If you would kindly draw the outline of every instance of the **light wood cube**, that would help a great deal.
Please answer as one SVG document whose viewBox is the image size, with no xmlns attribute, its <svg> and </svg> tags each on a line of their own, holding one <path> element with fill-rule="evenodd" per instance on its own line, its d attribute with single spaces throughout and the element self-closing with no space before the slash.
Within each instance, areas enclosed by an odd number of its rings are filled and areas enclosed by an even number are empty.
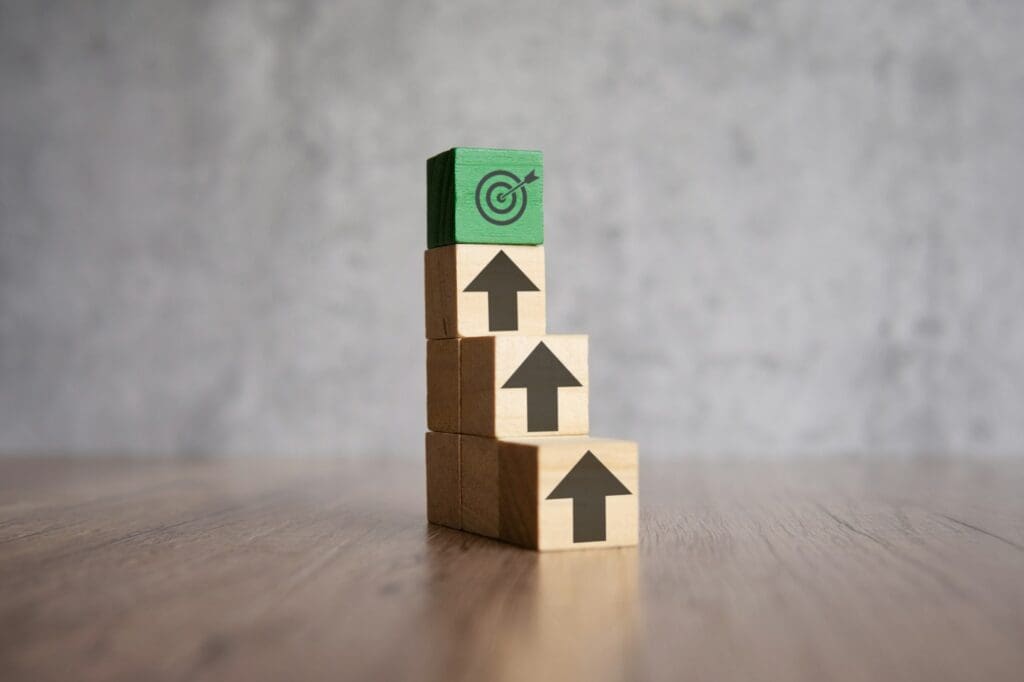
<svg viewBox="0 0 1024 682">
<path fill-rule="evenodd" d="M 441 247 L 427 250 L 424 257 L 425 282 L 426 336 L 432 339 L 511 334 L 544 334 L 546 330 L 546 304 L 544 248 L 540 246 L 479 245 L 470 244 Z"/>
<path fill-rule="evenodd" d="M 553 434 L 587 434 L 589 427 L 588 400 L 588 337 L 584 335 L 557 335 L 537 336 L 517 335 L 462 339 L 460 346 L 460 433 L 485 436 L 502 437 Z"/>
<path fill-rule="evenodd" d="M 462 508 L 460 495 L 461 465 L 460 447 L 462 438 L 456 434 L 427 432 L 425 437 L 426 463 L 426 484 L 427 512 L 428 521 L 457 529 L 462 527 Z"/>
<path fill-rule="evenodd" d="M 638 538 L 638 451 L 635 442 L 585 437 L 550 437 L 501 440 L 464 436 L 461 440 L 461 497 L 463 529 L 523 546 L 543 550 L 636 545 Z"/>
</svg>

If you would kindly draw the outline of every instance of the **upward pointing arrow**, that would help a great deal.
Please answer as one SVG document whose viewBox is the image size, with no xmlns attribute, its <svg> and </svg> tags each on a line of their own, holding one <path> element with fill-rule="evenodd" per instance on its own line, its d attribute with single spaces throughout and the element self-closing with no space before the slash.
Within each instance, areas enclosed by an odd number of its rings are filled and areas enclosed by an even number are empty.
<svg viewBox="0 0 1024 682">
<path fill-rule="evenodd" d="M 551 351 L 541 341 L 501 388 L 527 388 L 527 431 L 558 431 L 558 414 L 557 389 L 562 386 L 583 386 Z"/>
<path fill-rule="evenodd" d="M 517 295 L 519 291 L 539 291 L 539 289 L 502 250 L 498 253 L 470 283 L 463 291 L 468 292 L 488 292 L 488 302 L 489 331 L 514 331 L 518 329 L 518 299 Z"/>
<path fill-rule="evenodd" d="M 605 466 L 589 449 L 548 496 L 547 500 L 572 498 L 573 502 L 573 543 L 602 541 L 606 540 L 606 496 L 632 494 Z"/>
</svg>

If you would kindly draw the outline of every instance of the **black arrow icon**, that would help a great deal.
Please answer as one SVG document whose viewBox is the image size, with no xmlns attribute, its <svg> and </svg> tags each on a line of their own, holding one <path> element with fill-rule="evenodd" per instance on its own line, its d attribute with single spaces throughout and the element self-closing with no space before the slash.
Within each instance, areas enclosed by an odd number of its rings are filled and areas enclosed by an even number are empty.
<svg viewBox="0 0 1024 682">
<path fill-rule="evenodd" d="M 463 291 L 468 292 L 488 292 L 489 331 L 514 331 L 518 329 L 518 291 L 539 291 L 539 289 L 502 250 L 496 255 Z"/>
<path fill-rule="evenodd" d="M 548 348 L 544 343 L 540 342 L 537 346 L 503 385 L 502 388 L 527 388 L 527 431 L 558 431 L 558 386 L 583 386 Z"/>
<path fill-rule="evenodd" d="M 524 177 L 525 178 L 512 188 L 497 195 L 497 199 L 499 202 L 503 202 L 507 196 L 518 190 L 520 187 L 533 182 L 538 179 L 535 170 L 532 170 Z"/>
<path fill-rule="evenodd" d="M 573 543 L 602 541 L 606 540 L 606 496 L 632 494 L 603 464 L 589 449 L 548 496 L 547 500 L 572 498 L 573 502 Z"/>
</svg>

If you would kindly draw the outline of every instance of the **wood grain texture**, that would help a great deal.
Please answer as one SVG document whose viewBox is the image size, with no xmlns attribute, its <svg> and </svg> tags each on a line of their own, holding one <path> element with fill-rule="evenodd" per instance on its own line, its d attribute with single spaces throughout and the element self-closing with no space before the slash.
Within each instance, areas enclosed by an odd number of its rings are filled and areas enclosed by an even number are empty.
<svg viewBox="0 0 1024 682">
<path fill-rule="evenodd" d="M 460 366 L 461 433 L 500 438 L 547 435 L 582 435 L 589 431 L 589 390 L 588 337 L 584 335 L 551 335 L 541 336 L 516 335 L 510 336 L 468 338 L 462 340 Z M 540 343 L 544 344 L 581 385 L 557 388 L 557 430 L 530 431 L 528 421 L 528 389 L 502 387 L 536 349 Z"/>
<path fill-rule="evenodd" d="M 454 294 L 457 290 L 455 252 L 451 246 L 425 250 L 424 255 L 424 290 L 425 332 L 427 339 L 444 339 L 457 338 L 457 302 Z"/>
<path fill-rule="evenodd" d="M 428 428 L 434 431 L 456 433 L 460 432 L 460 339 L 440 339 L 426 341 L 426 404 Z"/>
<path fill-rule="evenodd" d="M 466 244 L 429 249 L 424 253 L 425 291 L 425 328 L 427 338 L 435 339 L 495 335 L 528 334 L 539 335 L 546 333 L 546 288 L 544 246 L 519 246 Z M 481 273 L 494 271 L 489 269 L 501 253 L 521 275 L 520 290 L 506 293 L 499 288 L 492 293 L 467 290 Z M 514 304 L 516 326 L 512 329 L 501 329 L 497 321 L 491 319 L 491 296 L 496 297 L 495 304 L 504 296 L 510 296 Z M 515 287 L 515 281 L 507 283 Z"/>
<path fill-rule="evenodd" d="M 457 530 L 462 528 L 461 475 L 460 436 L 452 433 L 427 432 L 425 436 L 425 458 L 427 509 L 427 517 L 430 522 L 446 526 Z"/>
<path fill-rule="evenodd" d="M 631 441 L 575 436 L 559 436 L 498 441 L 500 509 L 499 515 L 500 539 L 520 545 L 541 550 L 566 549 L 586 549 L 636 545 L 638 538 L 638 518 L 639 480 L 637 445 Z M 599 541 L 575 541 L 573 533 L 574 513 L 574 499 L 548 499 L 552 492 L 589 451 L 631 494 L 604 496 L 605 538 Z"/>
<path fill-rule="evenodd" d="M 627 441 L 579 436 L 555 436 L 504 440 L 464 435 L 459 438 L 463 530 L 533 549 L 546 550 L 587 549 L 637 544 L 639 481 L 637 444 Z M 574 501 L 569 499 L 546 499 L 587 452 L 593 453 L 632 494 L 608 496 L 604 501 L 606 536 L 602 541 L 573 541 Z"/>
<path fill-rule="evenodd" d="M 500 492 L 498 442 L 494 439 L 462 435 L 460 439 L 460 469 L 462 477 L 460 483 L 463 525 L 461 529 L 496 539 L 500 534 Z"/>
<path fill-rule="evenodd" d="M 171 462 L 0 460 L 0 677 L 7 682 L 26 680 L 571 680 L 955 680 L 1018 681 L 1024 666 L 1024 462 L 882 461 L 695 462 L 672 464 L 644 459 L 640 546 L 591 552 L 537 553 L 425 523 L 422 460 L 412 456 L 400 461 L 217 461 Z"/>
</svg>

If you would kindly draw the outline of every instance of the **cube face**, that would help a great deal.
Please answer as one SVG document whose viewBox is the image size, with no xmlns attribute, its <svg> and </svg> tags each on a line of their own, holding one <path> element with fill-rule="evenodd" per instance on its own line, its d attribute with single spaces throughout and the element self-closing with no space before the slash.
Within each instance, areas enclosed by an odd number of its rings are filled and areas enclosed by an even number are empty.
<svg viewBox="0 0 1024 682">
<path fill-rule="evenodd" d="M 427 340 L 426 354 L 427 358 L 427 423 L 430 430 L 439 432 L 458 433 L 460 428 L 460 341 L 456 339 Z"/>
<path fill-rule="evenodd" d="M 428 432 L 425 437 L 426 449 L 426 483 L 427 513 L 428 521 L 456 529 L 461 529 L 461 457 L 460 452 L 461 440 L 460 435 Z"/>
<path fill-rule="evenodd" d="M 608 439 L 549 439 L 525 447 L 535 447 L 537 465 L 525 467 L 528 472 L 536 471 L 538 477 L 536 525 L 537 530 L 535 547 L 541 550 L 636 545 L 638 540 L 638 497 L 639 489 L 638 450 L 635 443 Z M 512 527 L 518 526 L 518 508 L 510 506 L 502 518 L 504 535 L 513 536 Z M 523 465 L 513 452 L 502 460 L 504 481 L 506 468 L 523 469 Z M 522 451 L 524 446 L 512 446 L 516 450 Z"/>
<path fill-rule="evenodd" d="M 471 436 L 460 436 L 460 469 L 461 473 L 460 490 L 461 507 L 460 514 L 463 521 L 463 530 L 498 539 L 500 533 L 500 517 L 499 513 L 500 491 L 498 441 L 493 439 Z"/>
<path fill-rule="evenodd" d="M 555 335 L 537 336 L 516 335 L 512 336 L 466 338 L 460 342 L 460 432 L 479 436 L 507 437 L 539 435 L 585 435 L 589 429 L 589 405 L 588 338 L 584 335 Z"/>
<path fill-rule="evenodd" d="M 457 243 L 494 244 L 543 244 L 543 157 L 540 151 L 508 150 L 476 148 L 454 148 L 429 159 L 427 163 L 428 248 Z"/>
<path fill-rule="evenodd" d="M 549 437 L 500 440 L 469 436 L 461 436 L 461 492 L 463 529 L 537 550 L 552 550 L 635 545 L 638 539 L 638 452 L 636 444 L 628 441 L 583 437 Z"/>
<path fill-rule="evenodd" d="M 428 250 L 424 253 L 426 328 L 426 337 L 432 339 L 495 335 L 528 334 L 544 334 L 546 330 L 546 287 L 543 246 L 472 245 L 452 245 Z"/>
</svg>

